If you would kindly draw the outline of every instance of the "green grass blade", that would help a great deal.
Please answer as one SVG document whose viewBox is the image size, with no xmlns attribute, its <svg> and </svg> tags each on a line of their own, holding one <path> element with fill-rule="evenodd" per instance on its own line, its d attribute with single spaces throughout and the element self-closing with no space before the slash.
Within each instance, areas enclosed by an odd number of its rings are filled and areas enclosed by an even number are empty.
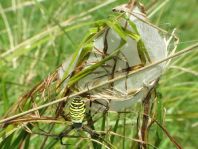
<svg viewBox="0 0 198 149">
<path fill-rule="evenodd" d="M 24 146 L 24 149 L 29 149 L 30 147 L 29 148 L 30 144 L 30 141 L 31 135 L 28 135 L 26 138 Z"/>
<path fill-rule="evenodd" d="M 113 131 L 114 132 L 116 133 L 117 131 L 120 119 L 120 115 L 119 112 L 114 126 Z M 112 135 L 110 138 L 111 144 L 113 144 L 114 143 L 115 135 Z"/>
<path fill-rule="evenodd" d="M 18 148 L 21 142 L 22 143 L 26 138 L 26 136 L 27 138 L 29 134 L 30 136 L 30 134 L 23 130 L 22 129 L 18 136 L 14 139 L 12 144 L 11 144 L 10 148 L 14 148 L 13 149 L 17 147 Z"/>
<path fill-rule="evenodd" d="M 86 76 L 92 72 L 103 64 L 107 61 L 113 58 L 120 50 L 120 47 L 121 49 L 124 45 L 125 43 L 123 40 L 120 44 L 120 46 L 113 52 L 109 55 L 99 62 L 83 70 L 69 80 L 68 85 L 68 87 L 72 86 L 73 84 Z"/>
<path fill-rule="evenodd" d="M 52 149 L 57 143 L 58 142 L 60 141 L 56 139 L 52 139 L 54 140 L 50 140 L 50 141 L 45 147 L 45 149 Z"/>
<path fill-rule="evenodd" d="M 161 95 L 157 90 L 157 120 L 162 126 L 163 124 L 163 108 Z M 158 125 L 156 131 L 156 135 L 155 146 L 158 147 L 159 147 L 160 144 L 163 138 L 163 132 L 159 126 Z"/>
<path fill-rule="evenodd" d="M 5 139 L 3 141 L 0 145 L 0 148 L 5 149 L 11 148 L 10 147 L 11 143 L 14 135 L 14 133 L 13 133 L 10 135 Z"/>
<path fill-rule="evenodd" d="M 7 88 L 6 81 L 2 80 L 1 83 L 1 87 L 2 85 L 1 89 L 2 97 L 4 102 L 3 103 L 4 107 L 3 105 L 4 112 L 8 109 L 10 104 L 9 103 L 8 95 L 7 92 Z"/>
<path fill-rule="evenodd" d="M 20 126 L 16 127 L 14 125 L 10 125 L 8 126 L 4 128 L 3 127 L 0 133 L 0 142 L 1 144 L 4 140 L 5 139 L 14 133 L 14 132 L 19 130 L 20 129 L 22 128 Z"/>
<path fill-rule="evenodd" d="M 116 22 L 106 21 L 107 25 L 111 28 L 125 41 L 127 40 L 127 35 L 120 25 L 119 22 Z"/>
</svg>

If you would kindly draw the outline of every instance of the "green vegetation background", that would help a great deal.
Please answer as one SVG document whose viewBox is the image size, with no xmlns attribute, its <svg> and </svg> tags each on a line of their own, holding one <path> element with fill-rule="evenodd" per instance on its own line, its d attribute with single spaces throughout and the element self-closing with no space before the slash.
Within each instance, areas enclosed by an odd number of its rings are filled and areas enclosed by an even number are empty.
<svg viewBox="0 0 198 149">
<path fill-rule="evenodd" d="M 83 37 L 89 28 L 89 26 L 78 28 L 70 32 L 65 33 L 59 36 L 53 36 L 52 33 L 48 39 L 42 38 L 33 44 L 27 40 L 37 35 L 39 39 L 39 34 L 52 28 L 58 22 L 62 22 L 72 16 L 77 16 L 86 11 L 107 1 L 100 0 L 73 0 L 43 0 L 38 3 L 36 1 L 18 0 L 0 0 L 0 108 L 0 116 L 2 116 L 11 105 L 16 101 L 18 97 L 26 92 L 52 72 L 66 59 L 76 50 Z M 196 51 L 176 59 L 171 63 L 172 67 L 169 68 L 163 76 L 160 82 L 160 91 L 162 95 L 163 104 L 166 109 L 166 126 L 169 131 L 184 148 L 189 149 L 194 149 L 198 148 L 198 144 L 197 140 L 198 136 L 198 110 L 197 106 L 198 102 L 198 81 L 197 77 L 198 65 L 198 54 Z M 180 39 L 180 43 L 178 46 L 178 51 L 198 41 L 198 13 L 197 9 L 198 5 L 198 0 L 169 0 L 166 5 L 159 10 L 151 20 L 154 24 L 171 32 L 175 28 L 177 29 L 176 33 Z M 86 22 L 107 18 L 111 13 L 112 8 L 128 1 L 122 0 L 118 0 L 95 11 L 85 15 Z M 8 51 L 17 47 L 19 51 L 16 55 L 12 55 L 10 59 L 6 60 L 2 56 Z M 165 138 L 162 147 L 166 149 L 169 140 Z M 141 2 L 148 6 L 151 1 L 145 0 Z M 84 21 L 79 22 L 79 17 L 74 24 L 80 24 Z M 13 53 L 11 52 L 6 55 L 8 57 Z M 159 4 L 165 1 L 158 1 Z M 40 43 L 46 40 L 44 44 Z"/>
</svg>

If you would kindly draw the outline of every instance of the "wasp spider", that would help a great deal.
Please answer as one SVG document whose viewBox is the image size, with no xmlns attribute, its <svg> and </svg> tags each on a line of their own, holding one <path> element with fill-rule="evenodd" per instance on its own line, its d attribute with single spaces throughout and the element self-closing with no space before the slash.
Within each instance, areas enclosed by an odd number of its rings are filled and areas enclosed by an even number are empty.
<svg viewBox="0 0 198 149">
<path fill-rule="evenodd" d="M 67 136 L 70 132 L 71 131 L 74 129 L 81 130 L 88 132 L 91 136 L 91 137 L 95 139 L 99 139 L 102 140 L 102 139 L 98 133 L 97 133 L 93 130 L 87 126 L 83 125 L 83 122 L 86 115 L 86 107 L 85 102 L 82 97 L 76 97 L 74 98 L 73 98 L 69 105 L 69 115 L 71 119 L 72 125 L 59 135 L 60 140 L 62 145 L 67 145 L 69 144 L 64 144 L 62 139 Z M 101 106 L 106 106 L 104 105 L 103 105 Z"/>
</svg>

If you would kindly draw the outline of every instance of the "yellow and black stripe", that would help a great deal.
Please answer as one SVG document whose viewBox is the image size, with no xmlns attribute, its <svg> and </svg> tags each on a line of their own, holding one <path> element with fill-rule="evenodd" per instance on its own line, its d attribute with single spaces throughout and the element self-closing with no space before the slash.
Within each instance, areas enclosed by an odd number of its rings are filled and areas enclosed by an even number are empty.
<svg viewBox="0 0 198 149">
<path fill-rule="evenodd" d="M 83 120 L 85 116 L 85 110 L 86 112 L 85 103 L 81 97 L 75 97 L 77 98 L 73 98 L 70 104 L 69 111 L 69 112 L 71 119 L 72 122 L 74 127 L 81 127 L 82 125 Z"/>
</svg>

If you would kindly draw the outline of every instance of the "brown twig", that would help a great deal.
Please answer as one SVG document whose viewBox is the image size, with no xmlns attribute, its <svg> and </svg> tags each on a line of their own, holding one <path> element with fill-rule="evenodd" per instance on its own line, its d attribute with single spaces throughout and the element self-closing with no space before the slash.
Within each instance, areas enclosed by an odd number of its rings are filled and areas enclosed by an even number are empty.
<svg viewBox="0 0 198 149">
<path fill-rule="evenodd" d="M 172 143 L 174 143 L 177 149 L 182 149 L 182 148 L 177 142 L 169 133 L 166 128 L 161 125 L 157 120 L 154 120 L 154 122 L 156 122 L 159 127 L 163 130 L 168 137 Z"/>
<path fill-rule="evenodd" d="M 148 132 L 149 126 L 148 128 L 149 124 L 149 117 L 146 115 L 149 115 L 151 107 L 151 99 L 153 91 L 157 85 L 157 84 L 159 80 L 158 78 L 152 85 L 149 89 L 149 91 L 147 95 L 146 96 L 143 101 L 144 113 L 142 122 L 141 131 L 140 129 L 141 133 L 141 137 L 142 141 L 147 142 L 148 140 Z M 146 144 L 139 144 L 139 148 L 145 149 L 147 148 Z"/>
</svg>

